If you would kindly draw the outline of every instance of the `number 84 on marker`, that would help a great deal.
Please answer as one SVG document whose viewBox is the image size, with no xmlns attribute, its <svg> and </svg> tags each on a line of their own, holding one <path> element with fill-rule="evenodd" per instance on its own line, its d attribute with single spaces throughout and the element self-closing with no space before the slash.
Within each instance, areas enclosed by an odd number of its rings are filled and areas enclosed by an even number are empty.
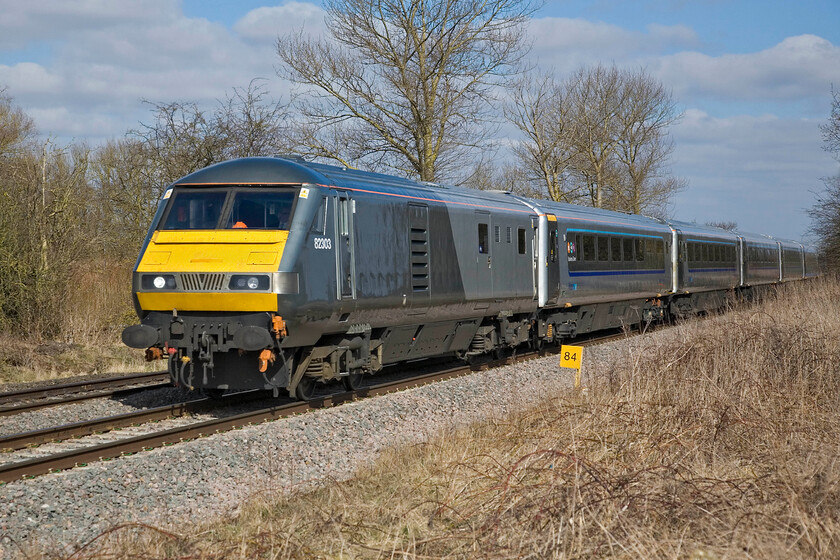
<svg viewBox="0 0 840 560">
<path fill-rule="evenodd" d="M 559 366 L 567 368 L 580 369 L 581 366 L 583 347 L 578 346 L 562 345 L 560 353 L 561 357 Z"/>
</svg>

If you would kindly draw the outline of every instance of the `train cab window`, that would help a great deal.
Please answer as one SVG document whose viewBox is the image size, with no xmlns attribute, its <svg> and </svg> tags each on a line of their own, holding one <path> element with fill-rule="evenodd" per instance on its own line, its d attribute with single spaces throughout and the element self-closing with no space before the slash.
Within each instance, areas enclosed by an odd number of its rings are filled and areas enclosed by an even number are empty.
<svg viewBox="0 0 840 560">
<path fill-rule="evenodd" d="M 313 233 L 320 234 L 324 234 L 326 230 L 326 221 L 328 198 L 322 196 L 322 200 L 315 214 L 310 230 Z"/>
<path fill-rule="evenodd" d="M 489 247 L 488 228 L 488 224 L 484 223 L 478 223 L 478 250 L 480 254 L 485 254 L 489 253 Z"/>
<path fill-rule="evenodd" d="M 518 248 L 518 253 L 522 255 L 526 254 L 526 230 L 523 228 L 518 228 L 517 232 Z"/>
<path fill-rule="evenodd" d="M 620 238 L 614 237 L 610 237 L 610 257 L 613 262 L 622 262 L 622 249 L 621 242 Z"/>
<path fill-rule="evenodd" d="M 604 236 L 597 236 L 597 261 L 609 261 L 609 252 L 608 248 L 609 242 L 609 238 Z"/>
<path fill-rule="evenodd" d="M 623 257 L 625 262 L 633 261 L 633 241 L 630 237 L 626 237 L 622 239 L 623 249 Z"/>
<path fill-rule="evenodd" d="M 595 261 L 595 237 L 590 235 L 584 235 L 582 238 L 582 248 L 583 252 L 582 256 L 584 261 Z"/>
<path fill-rule="evenodd" d="M 232 207 L 225 228 L 274 229 L 288 230 L 292 207 L 294 203 L 296 193 L 289 191 L 258 191 L 254 192 L 240 191 L 235 193 Z"/>
<path fill-rule="evenodd" d="M 166 230 L 207 229 L 213 229 L 217 228 L 223 206 L 229 192 L 222 190 L 209 191 L 205 189 L 181 189 L 175 188 L 167 215 L 160 229 Z"/>
</svg>

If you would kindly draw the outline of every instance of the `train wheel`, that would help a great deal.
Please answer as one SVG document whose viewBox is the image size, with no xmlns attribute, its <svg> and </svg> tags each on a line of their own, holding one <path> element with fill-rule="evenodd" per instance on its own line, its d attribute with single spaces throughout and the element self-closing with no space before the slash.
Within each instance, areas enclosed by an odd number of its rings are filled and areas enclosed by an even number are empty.
<svg viewBox="0 0 840 560">
<path fill-rule="evenodd" d="M 362 382 L 363 374 L 361 373 L 351 373 L 343 378 L 342 381 L 346 390 L 349 391 L 354 391 L 360 388 Z"/>
<path fill-rule="evenodd" d="M 311 400 L 315 392 L 315 380 L 313 377 L 303 376 L 299 382 L 295 390 L 295 394 L 298 400 L 306 401 Z"/>
</svg>

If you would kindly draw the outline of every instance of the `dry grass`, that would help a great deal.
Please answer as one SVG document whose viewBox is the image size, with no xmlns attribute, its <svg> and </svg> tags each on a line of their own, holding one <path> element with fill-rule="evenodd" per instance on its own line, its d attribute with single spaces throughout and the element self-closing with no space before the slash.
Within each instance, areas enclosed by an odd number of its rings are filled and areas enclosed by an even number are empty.
<svg viewBox="0 0 840 560">
<path fill-rule="evenodd" d="M 119 341 L 109 340 L 94 344 L 71 344 L 58 342 L 38 343 L 6 336 L 0 336 L 0 385 L 26 383 L 94 374 L 119 374 L 143 371 L 153 371 L 166 369 L 166 362 L 145 363 L 143 352 L 123 346 Z"/>
<path fill-rule="evenodd" d="M 68 294 L 61 300 L 59 316 L 44 319 L 58 322 L 61 326 L 57 340 L 43 340 L 37 334 L 22 335 L 0 334 L 0 383 L 21 383 L 100 373 L 121 373 L 165 369 L 162 363 L 146 364 L 143 351 L 127 348 L 120 342 L 120 334 L 124 326 L 138 322 L 131 304 L 131 266 L 127 263 L 108 263 L 93 260 L 80 263 L 72 273 Z"/>
<path fill-rule="evenodd" d="M 186 530 L 182 537 L 135 525 L 103 536 L 88 552 L 96 558 L 437 558 L 840 558 L 840 448 L 837 435 L 840 431 L 840 284 L 822 280 L 786 290 L 759 306 L 702 322 L 689 322 L 661 337 L 633 340 L 634 350 L 591 384 L 588 391 L 553 396 L 533 409 L 500 421 L 480 424 L 407 449 L 394 450 L 349 482 L 330 484 L 315 492 L 289 497 L 260 496 L 231 521 Z"/>
</svg>

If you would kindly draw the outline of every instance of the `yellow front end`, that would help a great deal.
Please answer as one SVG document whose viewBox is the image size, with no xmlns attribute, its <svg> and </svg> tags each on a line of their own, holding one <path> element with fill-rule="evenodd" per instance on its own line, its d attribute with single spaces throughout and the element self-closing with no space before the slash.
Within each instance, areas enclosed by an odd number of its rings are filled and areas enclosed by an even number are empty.
<svg viewBox="0 0 840 560">
<path fill-rule="evenodd" d="M 252 312 L 277 310 L 277 294 L 272 292 L 253 293 L 230 290 L 227 285 L 211 282 L 212 278 L 231 273 L 240 274 L 277 272 L 289 231 L 233 229 L 229 230 L 191 230 L 155 231 L 138 265 L 137 273 L 174 273 L 184 278 L 196 279 L 189 285 L 180 285 L 176 291 L 140 291 L 136 293 L 141 309 L 148 311 L 215 311 Z"/>
</svg>

